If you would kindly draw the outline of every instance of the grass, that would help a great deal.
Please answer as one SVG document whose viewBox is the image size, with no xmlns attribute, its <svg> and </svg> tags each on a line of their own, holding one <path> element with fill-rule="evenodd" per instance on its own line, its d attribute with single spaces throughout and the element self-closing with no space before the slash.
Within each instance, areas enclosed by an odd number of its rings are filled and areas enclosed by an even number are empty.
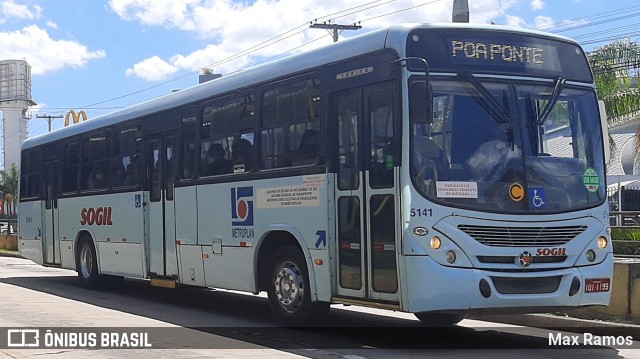
<svg viewBox="0 0 640 359">
<path fill-rule="evenodd" d="M 2 248 L 0 248 L 0 253 L 4 253 L 13 254 L 19 255 L 19 251 L 10 250 Z"/>
</svg>

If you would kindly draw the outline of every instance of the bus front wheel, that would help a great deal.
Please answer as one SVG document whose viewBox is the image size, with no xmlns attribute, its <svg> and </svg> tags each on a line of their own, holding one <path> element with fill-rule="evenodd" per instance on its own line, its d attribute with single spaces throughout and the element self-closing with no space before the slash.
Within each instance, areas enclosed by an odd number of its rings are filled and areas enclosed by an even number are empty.
<svg viewBox="0 0 640 359">
<path fill-rule="evenodd" d="M 450 314 L 445 313 L 423 312 L 413 313 L 422 323 L 424 325 L 432 327 L 445 327 L 454 325 L 458 323 L 464 319 L 464 315 Z"/>
<path fill-rule="evenodd" d="M 267 289 L 270 308 L 278 322 L 286 326 L 297 326 L 305 324 L 318 318 L 328 310 L 330 304 L 322 302 L 312 302 L 311 297 L 307 265 L 304 257 L 301 251 L 293 246 L 287 245 L 277 250 L 274 254 L 271 270 L 271 274 Z"/>
<path fill-rule="evenodd" d="M 79 242 L 76 260 L 76 268 L 82 287 L 89 289 L 96 289 L 99 284 L 99 279 L 96 250 L 90 238 L 84 237 Z"/>
</svg>

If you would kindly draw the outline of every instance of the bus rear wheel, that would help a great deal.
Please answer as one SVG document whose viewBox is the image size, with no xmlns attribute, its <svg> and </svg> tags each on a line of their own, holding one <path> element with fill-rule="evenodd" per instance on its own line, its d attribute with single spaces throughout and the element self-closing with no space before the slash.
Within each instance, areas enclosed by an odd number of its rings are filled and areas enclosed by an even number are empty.
<svg viewBox="0 0 640 359">
<path fill-rule="evenodd" d="M 433 327 L 446 327 L 454 325 L 458 323 L 464 319 L 464 315 L 442 313 L 426 312 L 419 312 L 414 314 L 422 323 L 423 325 Z"/>
<path fill-rule="evenodd" d="M 76 268 L 82 287 L 89 289 L 97 289 L 100 283 L 100 277 L 98 273 L 97 255 L 92 240 L 86 236 L 80 239 L 77 252 L 76 263 Z"/>
<path fill-rule="evenodd" d="M 281 324 L 287 326 L 298 326 L 309 323 L 327 312 L 329 303 L 311 301 L 311 297 L 307 265 L 302 252 L 293 246 L 287 245 L 277 250 L 274 254 L 274 259 L 271 266 L 271 274 L 267 289 L 268 297 L 271 310 L 276 320 Z"/>
</svg>

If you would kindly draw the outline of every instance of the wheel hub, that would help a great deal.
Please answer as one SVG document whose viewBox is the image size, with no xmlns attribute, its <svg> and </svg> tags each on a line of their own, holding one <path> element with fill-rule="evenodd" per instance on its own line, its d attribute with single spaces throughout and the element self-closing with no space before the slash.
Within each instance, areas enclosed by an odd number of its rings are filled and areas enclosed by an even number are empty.
<svg viewBox="0 0 640 359">
<path fill-rule="evenodd" d="M 91 274 L 92 270 L 93 262 L 91 250 L 89 246 L 84 246 L 82 247 L 80 257 L 80 269 L 83 277 L 85 278 L 89 278 Z"/>
<path fill-rule="evenodd" d="M 301 303 L 304 295 L 304 283 L 299 268 L 294 263 L 286 262 L 281 264 L 276 274 L 274 283 L 275 287 L 275 293 L 282 308 L 290 313 L 294 312 L 299 309 Z"/>
</svg>

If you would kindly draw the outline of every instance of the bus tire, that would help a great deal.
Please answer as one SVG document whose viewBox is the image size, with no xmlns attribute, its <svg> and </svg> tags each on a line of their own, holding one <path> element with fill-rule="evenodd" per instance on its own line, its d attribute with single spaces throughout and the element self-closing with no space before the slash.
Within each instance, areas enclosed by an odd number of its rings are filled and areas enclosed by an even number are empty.
<svg viewBox="0 0 640 359">
<path fill-rule="evenodd" d="M 98 272 L 97 255 L 94 244 L 88 236 L 84 236 L 79 242 L 76 260 L 76 270 L 82 286 L 87 289 L 98 289 L 100 282 L 100 276 Z"/>
<path fill-rule="evenodd" d="M 307 265 L 303 253 L 298 249 L 289 244 L 275 251 L 272 262 L 267 290 L 270 307 L 275 319 L 283 326 L 300 326 L 316 320 L 326 314 L 329 308 L 329 303 L 321 302 L 312 302 Z"/>
<path fill-rule="evenodd" d="M 452 314 L 445 313 L 425 312 L 418 312 L 413 314 L 421 321 L 423 325 L 433 327 L 446 327 L 454 325 L 458 323 L 464 319 L 464 315 Z"/>
</svg>

